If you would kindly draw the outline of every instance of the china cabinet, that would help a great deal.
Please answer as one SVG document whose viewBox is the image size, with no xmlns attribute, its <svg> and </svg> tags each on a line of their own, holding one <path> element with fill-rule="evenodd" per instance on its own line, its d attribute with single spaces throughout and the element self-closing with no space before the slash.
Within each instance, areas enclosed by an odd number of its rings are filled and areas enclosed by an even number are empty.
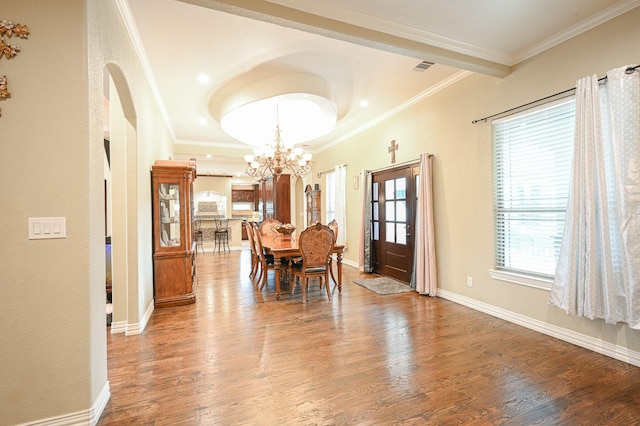
<svg viewBox="0 0 640 426">
<path fill-rule="evenodd" d="M 195 287 L 196 283 L 195 264 L 195 227 L 193 221 L 193 182 L 196 177 L 196 168 L 195 161 L 181 161 L 159 160 L 152 166 L 153 230 L 154 296 L 156 308 L 195 303 Z"/>
<path fill-rule="evenodd" d="M 321 220 L 321 190 L 317 189 L 313 190 L 309 184 L 305 189 L 306 197 L 306 206 L 307 222 L 307 226 L 310 226 Z"/>
</svg>

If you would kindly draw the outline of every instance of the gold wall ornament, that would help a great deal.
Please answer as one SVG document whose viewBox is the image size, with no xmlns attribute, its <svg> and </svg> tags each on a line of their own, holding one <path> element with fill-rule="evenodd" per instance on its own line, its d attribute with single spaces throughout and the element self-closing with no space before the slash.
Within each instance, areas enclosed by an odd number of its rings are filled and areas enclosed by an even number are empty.
<svg viewBox="0 0 640 426">
<path fill-rule="evenodd" d="M 9 37 L 15 35 L 21 38 L 26 39 L 29 34 L 28 26 L 21 24 L 14 24 L 10 21 L 2 20 L 0 23 L 0 35 L 5 35 L 5 34 Z"/>
<path fill-rule="evenodd" d="M 0 76 L 0 99 L 5 98 L 9 98 L 11 95 L 7 88 L 7 79 L 5 74 L 4 76 Z"/>
<path fill-rule="evenodd" d="M 0 57 L 4 56 L 8 59 L 10 59 L 17 55 L 17 54 L 20 50 L 20 46 L 14 43 L 5 44 L 5 41 L 2 39 L 0 39 Z"/>
<path fill-rule="evenodd" d="M 8 38 L 15 36 L 22 39 L 26 39 L 29 34 L 29 30 L 27 26 L 19 23 L 15 24 L 13 22 L 5 20 L 0 20 L 0 61 L 4 56 L 7 60 L 14 58 L 21 50 L 19 45 L 15 43 L 11 43 L 5 40 L 5 36 Z M 7 80 L 6 75 L 0 77 L 0 100 L 4 100 L 11 97 L 11 94 L 8 89 Z"/>
</svg>

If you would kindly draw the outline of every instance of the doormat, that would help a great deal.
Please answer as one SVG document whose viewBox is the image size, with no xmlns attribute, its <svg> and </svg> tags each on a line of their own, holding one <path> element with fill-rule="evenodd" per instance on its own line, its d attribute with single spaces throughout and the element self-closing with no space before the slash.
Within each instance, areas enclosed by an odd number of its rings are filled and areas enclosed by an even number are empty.
<svg viewBox="0 0 640 426">
<path fill-rule="evenodd" d="M 396 294 L 406 292 L 415 291 L 409 285 L 388 277 L 377 277 L 377 278 L 354 280 L 355 283 L 381 295 Z"/>
</svg>

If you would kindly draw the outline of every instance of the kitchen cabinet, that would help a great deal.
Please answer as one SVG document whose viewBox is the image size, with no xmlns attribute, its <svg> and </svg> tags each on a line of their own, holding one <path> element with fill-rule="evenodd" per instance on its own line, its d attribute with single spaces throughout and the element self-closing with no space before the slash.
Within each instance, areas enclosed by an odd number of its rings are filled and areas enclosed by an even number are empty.
<svg viewBox="0 0 640 426">
<path fill-rule="evenodd" d="M 259 188 L 259 210 L 262 214 L 262 220 L 272 218 L 284 223 L 291 223 L 291 206 L 290 183 L 290 175 L 284 174 L 277 178 L 270 177 L 265 181 L 261 181 Z"/>
</svg>

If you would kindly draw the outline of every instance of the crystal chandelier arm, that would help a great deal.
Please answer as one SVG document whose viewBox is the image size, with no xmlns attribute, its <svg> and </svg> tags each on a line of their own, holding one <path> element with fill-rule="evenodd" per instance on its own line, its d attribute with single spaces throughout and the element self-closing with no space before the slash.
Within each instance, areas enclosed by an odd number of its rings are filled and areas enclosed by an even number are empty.
<svg viewBox="0 0 640 426">
<path fill-rule="evenodd" d="M 295 166 L 294 175 L 297 177 L 303 177 L 310 173 L 311 171 L 311 165 L 307 163 L 307 164 L 301 166 L 299 165 Z"/>
<path fill-rule="evenodd" d="M 278 178 L 288 168 L 295 177 L 303 177 L 310 173 L 311 169 L 310 161 L 311 159 L 311 154 L 304 154 L 301 148 L 296 148 L 284 146 L 281 138 L 279 126 L 276 124 L 276 131 L 274 141 L 263 148 L 256 148 L 254 156 L 248 155 L 244 157 L 248 165 L 247 170 L 247 174 L 257 180 L 266 180 L 271 176 Z"/>
</svg>

